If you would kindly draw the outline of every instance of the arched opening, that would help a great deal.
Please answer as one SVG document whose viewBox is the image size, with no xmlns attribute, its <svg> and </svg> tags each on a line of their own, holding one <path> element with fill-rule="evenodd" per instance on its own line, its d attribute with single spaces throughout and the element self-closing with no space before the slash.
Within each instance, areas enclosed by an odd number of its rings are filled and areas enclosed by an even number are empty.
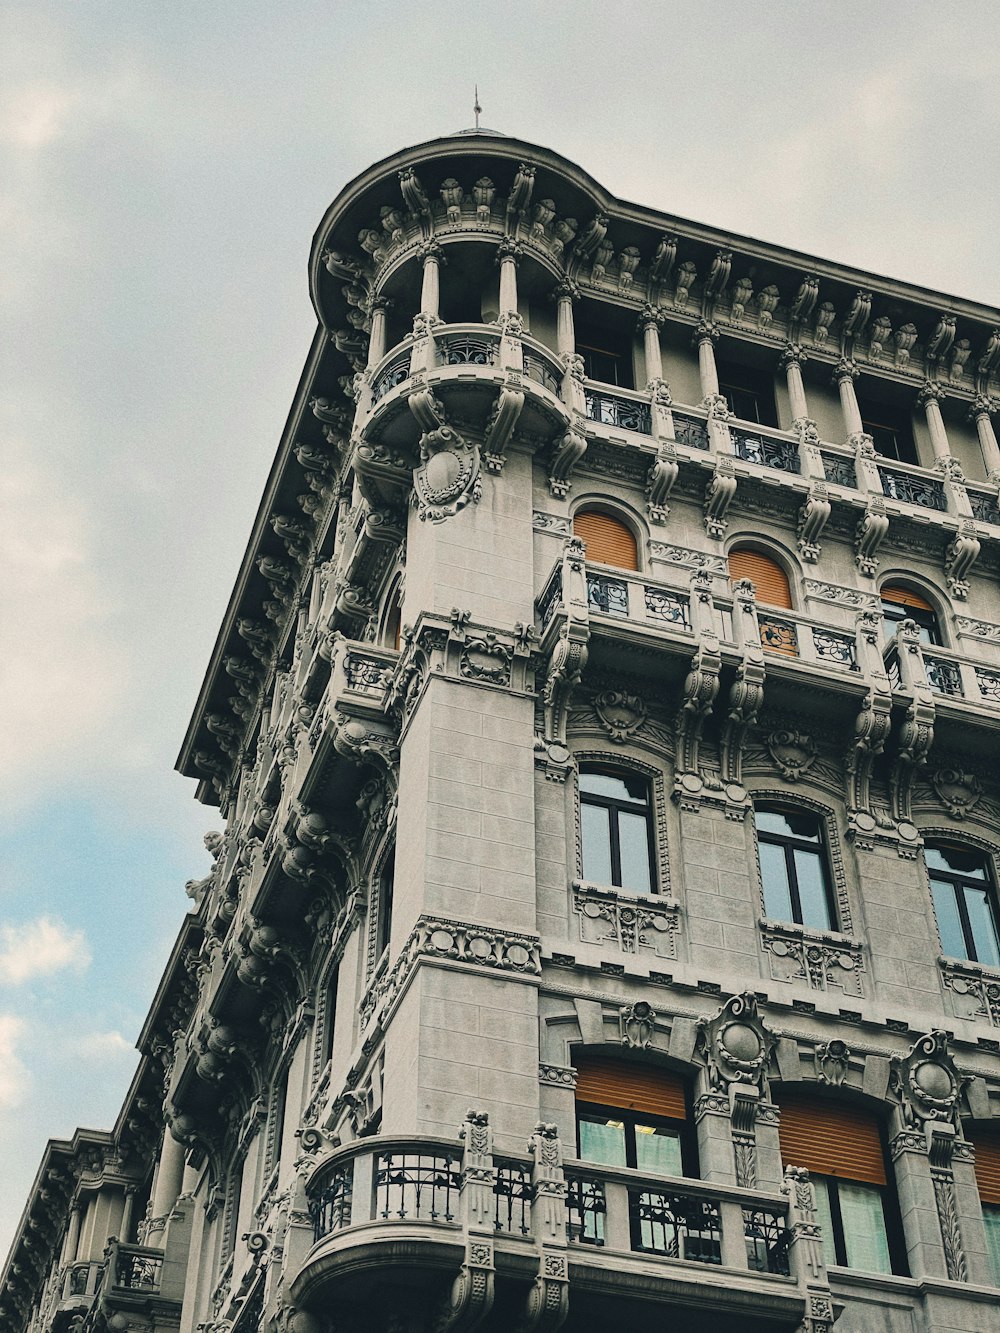
<svg viewBox="0 0 1000 1333">
<path fill-rule="evenodd" d="M 893 637 L 899 624 L 907 618 L 918 624 L 920 641 L 930 645 L 940 645 L 942 641 L 936 613 L 932 604 L 921 594 L 907 587 L 896 584 L 887 584 L 880 589 L 881 605 L 887 637 Z"/>
<path fill-rule="evenodd" d="M 650 783 L 643 775 L 627 770 L 611 770 L 588 764 L 580 769 L 579 782 L 583 876 L 586 881 L 640 894 L 648 894 L 654 891 L 654 839 Z"/>
<path fill-rule="evenodd" d="M 621 521 L 603 512 L 594 510 L 584 510 L 575 515 L 573 521 L 573 534 L 583 541 L 587 560 L 593 562 L 633 571 L 638 570 L 638 552 L 636 539 L 632 531 Z"/>
<path fill-rule="evenodd" d="M 812 810 L 754 801 L 754 817 L 759 863 L 766 916 L 771 920 L 797 923 L 811 929 L 826 931 L 837 928 L 823 819 Z"/>
<path fill-rule="evenodd" d="M 748 580 L 753 583 L 757 600 L 767 605 L 788 609 L 792 608 L 790 584 L 786 573 L 776 561 L 757 551 L 746 549 L 737 549 L 730 552 L 728 560 L 731 581 Z"/>
</svg>

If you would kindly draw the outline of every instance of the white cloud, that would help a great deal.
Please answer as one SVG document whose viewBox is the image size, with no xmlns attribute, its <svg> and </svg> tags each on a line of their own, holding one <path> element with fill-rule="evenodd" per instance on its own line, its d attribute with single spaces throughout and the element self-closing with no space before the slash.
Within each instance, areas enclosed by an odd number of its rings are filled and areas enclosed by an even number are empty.
<svg viewBox="0 0 1000 1333">
<path fill-rule="evenodd" d="M 0 1014 L 0 1109 L 14 1108 L 21 1103 L 28 1090 L 30 1082 L 29 1072 L 17 1054 L 17 1047 L 24 1031 L 24 1022 L 11 1014 Z"/>
<path fill-rule="evenodd" d="M 90 953 L 83 931 L 70 931 L 61 921 L 46 916 L 20 925 L 0 925 L 0 983 L 18 985 L 34 977 L 50 975 L 66 968 L 82 971 L 90 963 Z"/>
<path fill-rule="evenodd" d="M 86 1034 L 67 1043 L 73 1054 L 87 1060 L 111 1063 L 126 1058 L 136 1059 L 136 1047 L 117 1029 Z"/>
</svg>

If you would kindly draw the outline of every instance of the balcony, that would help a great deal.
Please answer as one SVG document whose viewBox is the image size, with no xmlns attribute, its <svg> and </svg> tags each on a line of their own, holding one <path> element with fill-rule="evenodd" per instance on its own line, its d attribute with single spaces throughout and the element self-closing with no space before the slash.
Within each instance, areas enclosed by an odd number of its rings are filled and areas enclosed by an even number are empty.
<svg viewBox="0 0 1000 1333">
<path fill-rule="evenodd" d="M 98 1306 L 111 1328 L 119 1325 L 109 1322 L 117 1316 L 137 1315 L 151 1317 L 157 1327 L 171 1327 L 179 1322 L 184 1289 L 185 1256 L 175 1256 L 170 1261 L 163 1250 L 113 1240 L 106 1250 L 102 1278 L 97 1293 Z"/>
</svg>

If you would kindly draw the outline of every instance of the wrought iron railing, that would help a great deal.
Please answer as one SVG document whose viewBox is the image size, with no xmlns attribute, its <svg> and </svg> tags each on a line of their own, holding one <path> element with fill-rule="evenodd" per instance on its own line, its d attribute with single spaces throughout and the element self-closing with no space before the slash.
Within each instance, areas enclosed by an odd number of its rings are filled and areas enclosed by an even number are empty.
<svg viewBox="0 0 1000 1333">
<path fill-rule="evenodd" d="M 375 378 L 372 385 L 372 402 L 378 402 L 385 394 L 408 378 L 410 374 L 410 354 L 408 350 L 407 352 L 391 361 Z"/>
<path fill-rule="evenodd" d="M 759 628 L 760 640 L 763 650 L 787 656 L 798 656 L 799 652 L 798 636 L 795 624 L 788 620 L 761 613 L 759 617 Z"/>
<path fill-rule="evenodd" d="M 465 364 L 484 366 L 495 364 L 497 354 L 497 342 L 489 337 L 465 334 L 452 334 L 438 339 L 439 357 L 442 365 L 461 365 Z"/>
<path fill-rule="evenodd" d="M 652 429 L 650 404 L 589 388 L 585 392 L 585 407 L 587 415 L 595 421 L 644 434 L 651 434 Z"/>
<path fill-rule="evenodd" d="M 347 655 L 345 662 L 345 675 L 348 688 L 359 693 L 380 696 L 384 693 L 391 670 L 383 660 L 352 652 Z"/>
<path fill-rule="evenodd" d="M 572 1242 L 597 1246 L 603 1246 L 605 1242 L 605 1219 L 607 1211 L 607 1204 L 603 1185 L 600 1181 L 573 1175 L 567 1175 L 567 1190 L 566 1199 L 568 1239 Z"/>
<path fill-rule="evenodd" d="M 961 697 L 964 693 L 962 685 L 961 672 L 958 664 L 947 659 L 933 655 L 924 650 L 924 662 L 925 674 L 928 684 L 934 692 L 953 697 Z"/>
<path fill-rule="evenodd" d="M 854 462 L 851 458 L 821 450 L 821 456 L 826 482 L 856 489 L 857 483 L 856 471 Z"/>
<path fill-rule="evenodd" d="M 857 670 L 856 644 L 853 635 L 813 627 L 812 634 L 813 648 L 817 659 L 826 663 Z"/>
<path fill-rule="evenodd" d="M 766 1208 L 744 1206 L 742 1210 L 748 1267 L 751 1271 L 771 1273 L 786 1276 L 790 1274 L 789 1259 L 789 1233 L 782 1215 Z"/>
<path fill-rule="evenodd" d="M 946 512 L 947 502 L 942 481 L 935 478 L 922 477 L 914 473 L 904 472 L 880 466 L 878 469 L 884 493 L 888 497 L 906 502 L 921 507 Z"/>
<path fill-rule="evenodd" d="M 348 1162 L 341 1166 L 336 1167 L 324 1177 L 320 1188 L 309 1199 L 308 1210 L 313 1226 L 314 1241 L 318 1241 L 325 1236 L 350 1225 L 353 1187 L 353 1162 Z"/>
<path fill-rule="evenodd" d="M 558 395 L 561 387 L 560 378 L 552 368 L 542 359 L 529 351 L 523 350 L 522 354 L 523 358 L 524 373 L 531 379 L 543 386 L 554 394 Z"/>
<path fill-rule="evenodd" d="M 721 1264 L 722 1229 L 718 1202 L 695 1196 L 658 1190 L 630 1191 L 629 1196 L 632 1248 L 636 1251 L 707 1264 Z"/>
<path fill-rule="evenodd" d="M 967 491 L 974 517 L 978 520 L 1000 526 L 1000 505 L 996 496 L 987 492 L 974 490 L 971 486 Z"/>
<path fill-rule="evenodd" d="M 760 465 L 792 473 L 798 473 L 801 466 L 796 442 L 773 438 L 769 436 L 749 434 L 739 429 L 731 429 L 731 436 L 734 453 L 745 460 Z"/>
<path fill-rule="evenodd" d="M 707 422 L 703 419 L 692 417 L 673 410 L 673 418 L 675 437 L 676 442 L 689 447 L 701 450 L 708 450 L 710 446 Z"/>
<path fill-rule="evenodd" d="M 531 1174 L 527 1166 L 520 1163 L 510 1162 L 499 1162 L 496 1169 L 494 1223 L 497 1231 L 521 1235 L 530 1235 L 530 1208 L 532 1196 Z"/>
<path fill-rule="evenodd" d="M 375 1181 L 375 1216 L 382 1218 L 416 1218 L 434 1221 L 454 1221 L 460 1186 L 459 1159 L 449 1154 L 432 1154 L 396 1152 L 379 1154 L 376 1160 Z"/>
<path fill-rule="evenodd" d="M 988 701 L 1000 704 L 1000 674 L 976 666 L 974 669 L 977 683 L 981 696 Z"/>
<path fill-rule="evenodd" d="M 680 627 L 686 629 L 690 627 L 688 602 L 686 598 L 649 585 L 644 586 L 645 607 L 647 618 Z"/>
<path fill-rule="evenodd" d="M 558 566 L 538 602 L 538 612 L 543 632 L 552 617 L 562 595 L 562 569 Z"/>
<path fill-rule="evenodd" d="M 604 614 L 626 618 L 629 614 L 628 584 L 626 581 L 592 573 L 587 571 L 587 587 L 588 605 L 590 609 Z"/>
<path fill-rule="evenodd" d="M 149 1291 L 159 1291 L 163 1262 L 163 1255 L 151 1254 L 138 1249 L 120 1247 L 115 1257 L 114 1272 L 114 1283 L 116 1287 L 130 1290 Z"/>
</svg>

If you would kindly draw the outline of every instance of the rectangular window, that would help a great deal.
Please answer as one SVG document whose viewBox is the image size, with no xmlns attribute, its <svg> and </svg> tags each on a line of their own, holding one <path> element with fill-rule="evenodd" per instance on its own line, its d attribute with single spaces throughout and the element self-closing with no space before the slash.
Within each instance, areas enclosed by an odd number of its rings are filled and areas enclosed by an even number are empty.
<svg viewBox="0 0 1000 1333">
<path fill-rule="evenodd" d="M 919 464 L 913 433 L 911 414 L 908 410 L 883 403 L 869 401 L 859 394 L 858 398 L 863 430 L 872 437 L 875 451 L 883 457 L 914 465 Z"/>
<path fill-rule="evenodd" d="M 734 416 L 743 421 L 774 428 L 778 427 L 773 378 L 769 373 L 747 366 L 720 360 L 717 364 L 720 390 Z"/>
<path fill-rule="evenodd" d="M 755 822 L 765 913 L 772 920 L 794 922 L 813 929 L 825 931 L 835 928 L 829 872 L 821 818 L 809 811 L 761 807 L 755 808 Z"/>
<path fill-rule="evenodd" d="M 978 962 L 988 967 L 1000 968 L 1000 934 L 997 923 L 996 894 L 989 857 L 975 848 L 948 844 L 930 844 L 925 847 L 924 855 L 942 947 L 946 956 Z"/>
<path fill-rule="evenodd" d="M 1000 1287 L 1000 1205 L 983 1205 L 983 1217 L 986 1234 L 987 1248 L 994 1284 Z"/>
<path fill-rule="evenodd" d="M 615 773 L 598 769 L 582 768 L 579 778 L 583 878 L 591 883 L 618 887 L 636 894 L 649 894 L 654 891 L 653 870 L 653 835 L 648 781 L 636 773 Z"/>
</svg>

